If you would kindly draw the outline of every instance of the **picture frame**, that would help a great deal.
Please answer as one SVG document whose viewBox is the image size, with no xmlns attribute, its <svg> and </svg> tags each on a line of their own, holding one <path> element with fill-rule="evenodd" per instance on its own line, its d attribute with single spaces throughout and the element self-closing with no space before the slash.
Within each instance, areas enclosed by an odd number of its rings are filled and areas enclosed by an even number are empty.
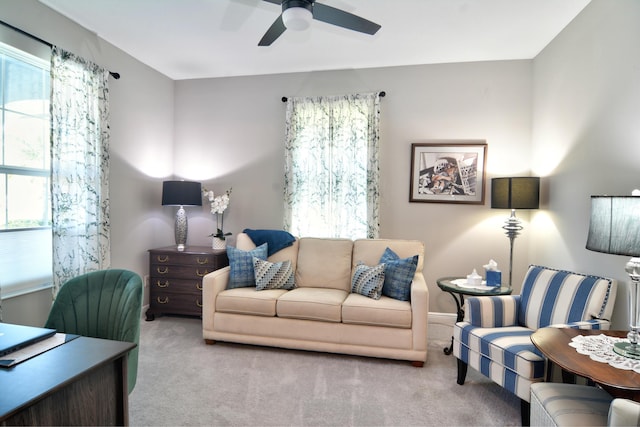
<svg viewBox="0 0 640 427">
<path fill-rule="evenodd" d="M 485 174 L 487 150 L 486 140 L 453 140 L 451 141 L 429 141 L 422 143 L 411 143 L 410 202 L 435 203 L 484 204 L 485 192 Z"/>
</svg>

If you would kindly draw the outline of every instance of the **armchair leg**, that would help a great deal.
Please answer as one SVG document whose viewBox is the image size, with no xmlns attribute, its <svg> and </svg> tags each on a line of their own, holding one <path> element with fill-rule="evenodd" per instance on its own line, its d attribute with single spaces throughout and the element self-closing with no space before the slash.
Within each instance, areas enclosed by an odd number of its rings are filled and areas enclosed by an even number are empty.
<svg viewBox="0 0 640 427">
<path fill-rule="evenodd" d="M 464 384 L 466 377 L 468 365 L 460 359 L 457 359 L 457 384 L 462 385 Z"/>
<path fill-rule="evenodd" d="M 522 399 L 521 400 L 521 420 L 522 426 L 530 426 L 530 403 Z"/>
</svg>

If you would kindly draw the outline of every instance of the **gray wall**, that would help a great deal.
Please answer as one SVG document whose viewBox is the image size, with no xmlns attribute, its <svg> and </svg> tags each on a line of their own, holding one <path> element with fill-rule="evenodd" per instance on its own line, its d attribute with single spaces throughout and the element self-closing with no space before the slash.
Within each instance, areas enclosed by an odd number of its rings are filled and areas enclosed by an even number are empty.
<svg viewBox="0 0 640 427">
<path fill-rule="evenodd" d="M 488 142 L 487 192 L 491 177 L 535 174 L 543 177 L 543 205 L 536 213 L 517 212 L 526 227 L 515 242 L 514 283 L 519 283 L 529 262 L 608 275 L 626 282 L 623 257 L 592 253 L 584 249 L 588 223 L 589 195 L 598 193 L 625 194 L 637 186 L 639 149 L 640 75 L 640 3 L 635 0 L 595 0 L 534 60 L 435 65 L 183 81 L 173 82 L 33 0 L 11 0 L 12 9 L 3 9 L 3 20 L 122 73 L 122 79 L 111 82 L 112 173 L 111 178 L 112 222 L 112 265 L 146 274 L 147 248 L 173 244 L 173 209 L 160 207 L 161 180 L 171 176 L 200 180 L 217 192 L 233 187 L 231 206 L 225 215 L 225 227 L 236 234 L 246 227 L 281 227 L 284 120 L 283 96 L 335 94 L 384 90 L 388 94 L 382 101 L 381 171 L 382 175 L 382 237 L 417 238 L 426 244 L 425 274 L 431 291 L 430 311 L 454 312 L 453 302 L 434 285 L 437 276 L 466 274 L 494 257 L 505 271 L 508 264 L 508 241 L 500 227 L 509 212 L 490 209 L 488 196 L 484 205 L 408 203 L 410 144 L 431 139 L 484 139 Z M 189 244 L 205 244 L 215 224 L 206 207 L 189 209 Z M 624 299 L 618 297 L 617 327 L 625 328 Z M 26 311 L 36 305 L 25 302 Z"/>
<path fill-rule="evenodd" d="M 546 208 L 532 217 L 531 259 L 536 262 L 605 275 L 618 279 L 620 284 L 614 315 L 615 328 L 627 329 L 626 285 L 629 281 L 623 268 L 629 258 L 592 252 L 585 249 L 589 220 L 590 194 L 629 195 L 634 188 L 640 188 L 640 3 L 636 0 L 593 0 L 586 8 L 534 61 L 533 110 L 533 145 L 532 170 L 545 177 L 548 190 Z"/>
</svg>

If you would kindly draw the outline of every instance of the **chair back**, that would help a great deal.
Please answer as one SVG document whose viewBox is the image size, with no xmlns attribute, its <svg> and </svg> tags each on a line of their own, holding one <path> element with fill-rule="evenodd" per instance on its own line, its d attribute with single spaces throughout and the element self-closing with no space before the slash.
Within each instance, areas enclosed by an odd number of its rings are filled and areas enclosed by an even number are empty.
<svg viewBox="0 0 640 427">
<path fill-rule="evenodd" d="M 553 269 L 546 267 L 531 265 L 526 274 L 521 292 L 520 307 L 518 314 L 518 321 L 520 325 L 534 330 L 543 327 L 597 319 L 606 321 L 600 323 L 603 329 L 608 329 L 615 300 L 616 290 L 616 283 L 613 279 Z"/>
<path fill-rule="evenodd" d="M 58 332 L 112 340 L 123 341 L 139 344 L 140 324 L 143 285 L 140 276 L 131 271 L 118 269 L 109 269 L 87 273 L 69 280 L 61 287 L 50 311 L 45 327 L 56 329 Z M 129 393 L 133 390 L 137 376 L 138 346 L 128 354 L 128 381 Z"/>
</svg>

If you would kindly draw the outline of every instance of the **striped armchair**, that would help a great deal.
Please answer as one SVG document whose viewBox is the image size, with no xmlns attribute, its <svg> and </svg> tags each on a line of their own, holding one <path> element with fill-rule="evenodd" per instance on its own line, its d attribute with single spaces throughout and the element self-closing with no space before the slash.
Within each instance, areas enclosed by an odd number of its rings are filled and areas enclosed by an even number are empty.
<svg viewBox="0 0 640 427">
<path fill-rule="evenodd" d="M 588 329 L 609 329 L 616 292 L 616 282 L 611 279 L 558 270 L 545 267 L 532 265 L 526 273 L 520 295 L 469 297 L 466 301 L 464 321 L 456 323 L 454 327 L 454 354 L 458 360 L 458 384 L 464 384 L 468 365 L 477 370 L 521 399 L 523 425 L 529 422 L 530 387 L 532 383 L 544 380 L 546 361 L 530 340 L 530 336 L 536 329 L 549 326 Z"/>
</svg>

